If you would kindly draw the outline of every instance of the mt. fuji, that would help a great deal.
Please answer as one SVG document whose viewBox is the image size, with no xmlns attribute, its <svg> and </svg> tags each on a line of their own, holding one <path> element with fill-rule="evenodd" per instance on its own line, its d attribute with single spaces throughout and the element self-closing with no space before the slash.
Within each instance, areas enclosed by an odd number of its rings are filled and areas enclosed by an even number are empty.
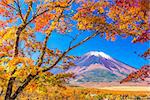
<svg viewBox="0 0 150 100">
<path fill-rule="evenodd" d="M 130 66 L 115 59 L 108 55 L 103 52 L 93 51 L 91 51 L 87 53 L 80 57 L 76 58 L 74 62 L 76 66 L 71 68 L 66 72 L 73 72 L 76 76 L 75 80 L 73 81 L 80 82 L 105 82 L 118 81 L 124 78 L 129 74 L 136 71 L 136 69 Z"/>
</svg>

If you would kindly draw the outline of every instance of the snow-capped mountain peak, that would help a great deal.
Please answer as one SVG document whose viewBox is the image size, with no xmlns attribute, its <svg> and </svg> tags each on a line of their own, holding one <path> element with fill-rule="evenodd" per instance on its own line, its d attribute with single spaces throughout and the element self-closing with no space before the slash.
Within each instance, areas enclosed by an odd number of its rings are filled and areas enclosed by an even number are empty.
<svg viewBox="0 0 150 100">
<path fill-rule="evenodd" d="M 76 76 L 77 81 L 88 82 L 93 82 L 98 81 L 96 82 L 104 81 L 108 81 L 121 80 L 127 76 L 129 74 L 135 71 L 136 71 L 136 69 L 126 64 L 119 61 L 120 60 L 115 59 L 108 55 L 103 52 L 94 51 L 90 51 L 82 56 L 78 57 L 74 62 L 76 66 L 69 69 L 67 72 L 73 72 L 77 77 Z"/>
<path fill-rule="evenodd" d="M 103 52 L 93 51 L 88 52 L 86 55 L 91 55 L 89 56 L 93 55 L 99 57 L 101 57 L 99 56 L 103 57 L 107 59 L 111 59 L 111 57 Z"/>
</svg>

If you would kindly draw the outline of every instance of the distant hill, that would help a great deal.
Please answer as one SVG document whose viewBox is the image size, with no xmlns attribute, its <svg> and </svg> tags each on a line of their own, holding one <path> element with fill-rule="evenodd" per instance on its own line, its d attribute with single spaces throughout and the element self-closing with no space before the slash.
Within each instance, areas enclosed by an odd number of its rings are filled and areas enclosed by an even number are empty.
<svg viewBox="0 0 150 100">
<path fill-rule="evenodd" d="M 80 57 L 76 58 L 77 59 L 73 62 L 78 66 L 70 68 L 67 72 L 73 72 L 76 76 L 76 78 L 72 81 L 79 82 L 106 82 L 119 81 L 123 79 L 128 75 L 133 72 L 134 72 L 138 69 L 136 69 L 128 65 L 113 58 L 103 52 L 102 52 L 93 51 L 89 52 Z"/>
</svg>

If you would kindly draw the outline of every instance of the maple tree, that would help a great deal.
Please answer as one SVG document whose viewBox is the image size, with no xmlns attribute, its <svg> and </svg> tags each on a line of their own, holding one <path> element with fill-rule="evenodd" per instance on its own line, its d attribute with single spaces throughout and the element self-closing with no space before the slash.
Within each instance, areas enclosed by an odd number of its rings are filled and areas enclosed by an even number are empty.
<svg viewBox="0 0 150 100">
<path fill-rule="evenodd" d="M 139 79 L 143 81 L 147 78 L 149 78 L 150 76 L 150 66 L 149 65 L 145 65 L 143 66 L 138 70 L 135 72 L 133 72 L 127 76 L 127 77 L 120 81 L 120 83 L 122 83 L 132 81 L 138 81 Z"/>
<path fill-rule="evenodd" d="M 125 35 L 132 35 L 134 38 L 132 42 L 135 43 L 139 42 L 141 43 L 148 42 L 150 39 L 150 9 L 150 5 L 149 7 L 150 1 L 148 0 L 116 0 L 115 3 L 116 3 L 113 7 L 109 8 L 113 11 L 113 13 L 111 12 L 110 11 L 109 16 L 116 22 L 118 27 L 124 31 L 125 34 L 128 30 L 128 33 Z M 142 56 L 146 58 L 149 58 L 150 54 L 149 50 L 148 48 Z"/>
<path fill-rule="evenodd" d="M 112 18 L 117 21 L 118 25 L 119 28 L 119 26 L 124 30 L 130 30 L 128 34 L 130 34 L 134 36 L 133 43 L 142 42 L 140 43 L 148 42 L 150 39 L 150 21 L 149 23 L 150 15 L 150 10 L 149 12 L 150 7 L 150 5 L 149 7 L 150 1 L 148 0 L 116 0 L 116 5 L 118 5 L 111 8 L 111 9 L 115 11 L 117 10 L 117 12 L 114 12 L 118 14 L 115 14 L 115 17 L 114 14 L 110 13 L 111 18 Z M 140 79 L 144 81 L 145 78 L 148 77 L 149 77 L 150 70 L 149 69 L 149 65 L 144 65 L 146 66 L 142 66 L 139 70 L 128 75 L 125 79 L 121 80 L 120 84 L 121 83 L 127 82 L 129 81 L 136 80 Z M 141 57 L 143 57 L 147 59 L 149 59 L 150 53 L 150 48 L 148 48 Z"/>
<path fill-rule="evenodd" d="M 133 36 L 135 41 L 141 41 L 145 42 L 149 40 L 149 36 L 148 8 L 147 3 L 141 3 L 145 0 L 140 0 L 135 4 L 133 6 L 134 0 L 127 0 L 128 2 L 124 4 L 124 0 L 116 0 L 116 3 L 114 4 L 106 0 L 95 0 L 97 1 L 81 0 L 43 0 L 0 0 L 0 26 L 1 24 L 0 33 L 0 50 L 0 79 L 5 95 L 5 100 L 12 100 L 16 98 L 24 90 L 29 90 L 33 91 L 34 89 L 42 86 L 41 84 L 61 85 L 62 82 L 66 82 L 66 78 L 67 79 L 74 76 L 70 73 L 67 74 L 63 73 L 57 74 L 53 74 L 49 71 L 55 68 L 60 68 L 65 69 L 75 65 L 71 62 L 75 57 L 67 55 L 68 52 L 84 43 L 94 37 L 98 35 L 102 36 L 106 36 L 106 39 L 114 41 L 117 34 L 123 37 L 128 36 Z M 69 43 L 67 50 L 63 52 L 57 49 L 51 49 L 47 47 L 48 40 L 50 39 L 53 32 L 57 32 L 61 34 L 66 35 L 71 32 L 75 27 L 82 33 L 73 33 L 73 36 L 69 36 L 73 39 Z M 83 31 L 90 30 L 91 34 L 84 39 L 75 44 L 75 40 L 76 41 L 80 35 L 85 34 Z M 40 33 L 45 35 L 45 39 L 41 42 L 37 41 L 35 33 Z M 111 18 L 113 22 L 107 22 L 107 18 Z M 38 58 L 32 57 L 37 53 Z M 77 5 L 77 8 L 73 7 Z"/>
</svg>

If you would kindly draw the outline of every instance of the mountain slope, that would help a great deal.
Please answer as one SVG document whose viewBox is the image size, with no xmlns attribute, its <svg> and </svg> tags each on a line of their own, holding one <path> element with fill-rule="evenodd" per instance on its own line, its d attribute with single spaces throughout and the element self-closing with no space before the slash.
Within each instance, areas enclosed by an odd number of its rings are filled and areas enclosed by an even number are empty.
<svg viewBox="0 0 150 100">
<path fill-rule="evenodd" d="M 75 60 L 74 63 L 78 66 L 70 68 L 67 72 L 72 72 L 76 75 L 76 79 L 73 81 L 82 82 L 105 82 L 116 81 L 120 80 L 124 78 L 129 74 L 135 71 L 136 71 L 136 69 L 117 60 L 102 52 L 92 51 L 91 51 L 80 57 Z"/>
</svg>

